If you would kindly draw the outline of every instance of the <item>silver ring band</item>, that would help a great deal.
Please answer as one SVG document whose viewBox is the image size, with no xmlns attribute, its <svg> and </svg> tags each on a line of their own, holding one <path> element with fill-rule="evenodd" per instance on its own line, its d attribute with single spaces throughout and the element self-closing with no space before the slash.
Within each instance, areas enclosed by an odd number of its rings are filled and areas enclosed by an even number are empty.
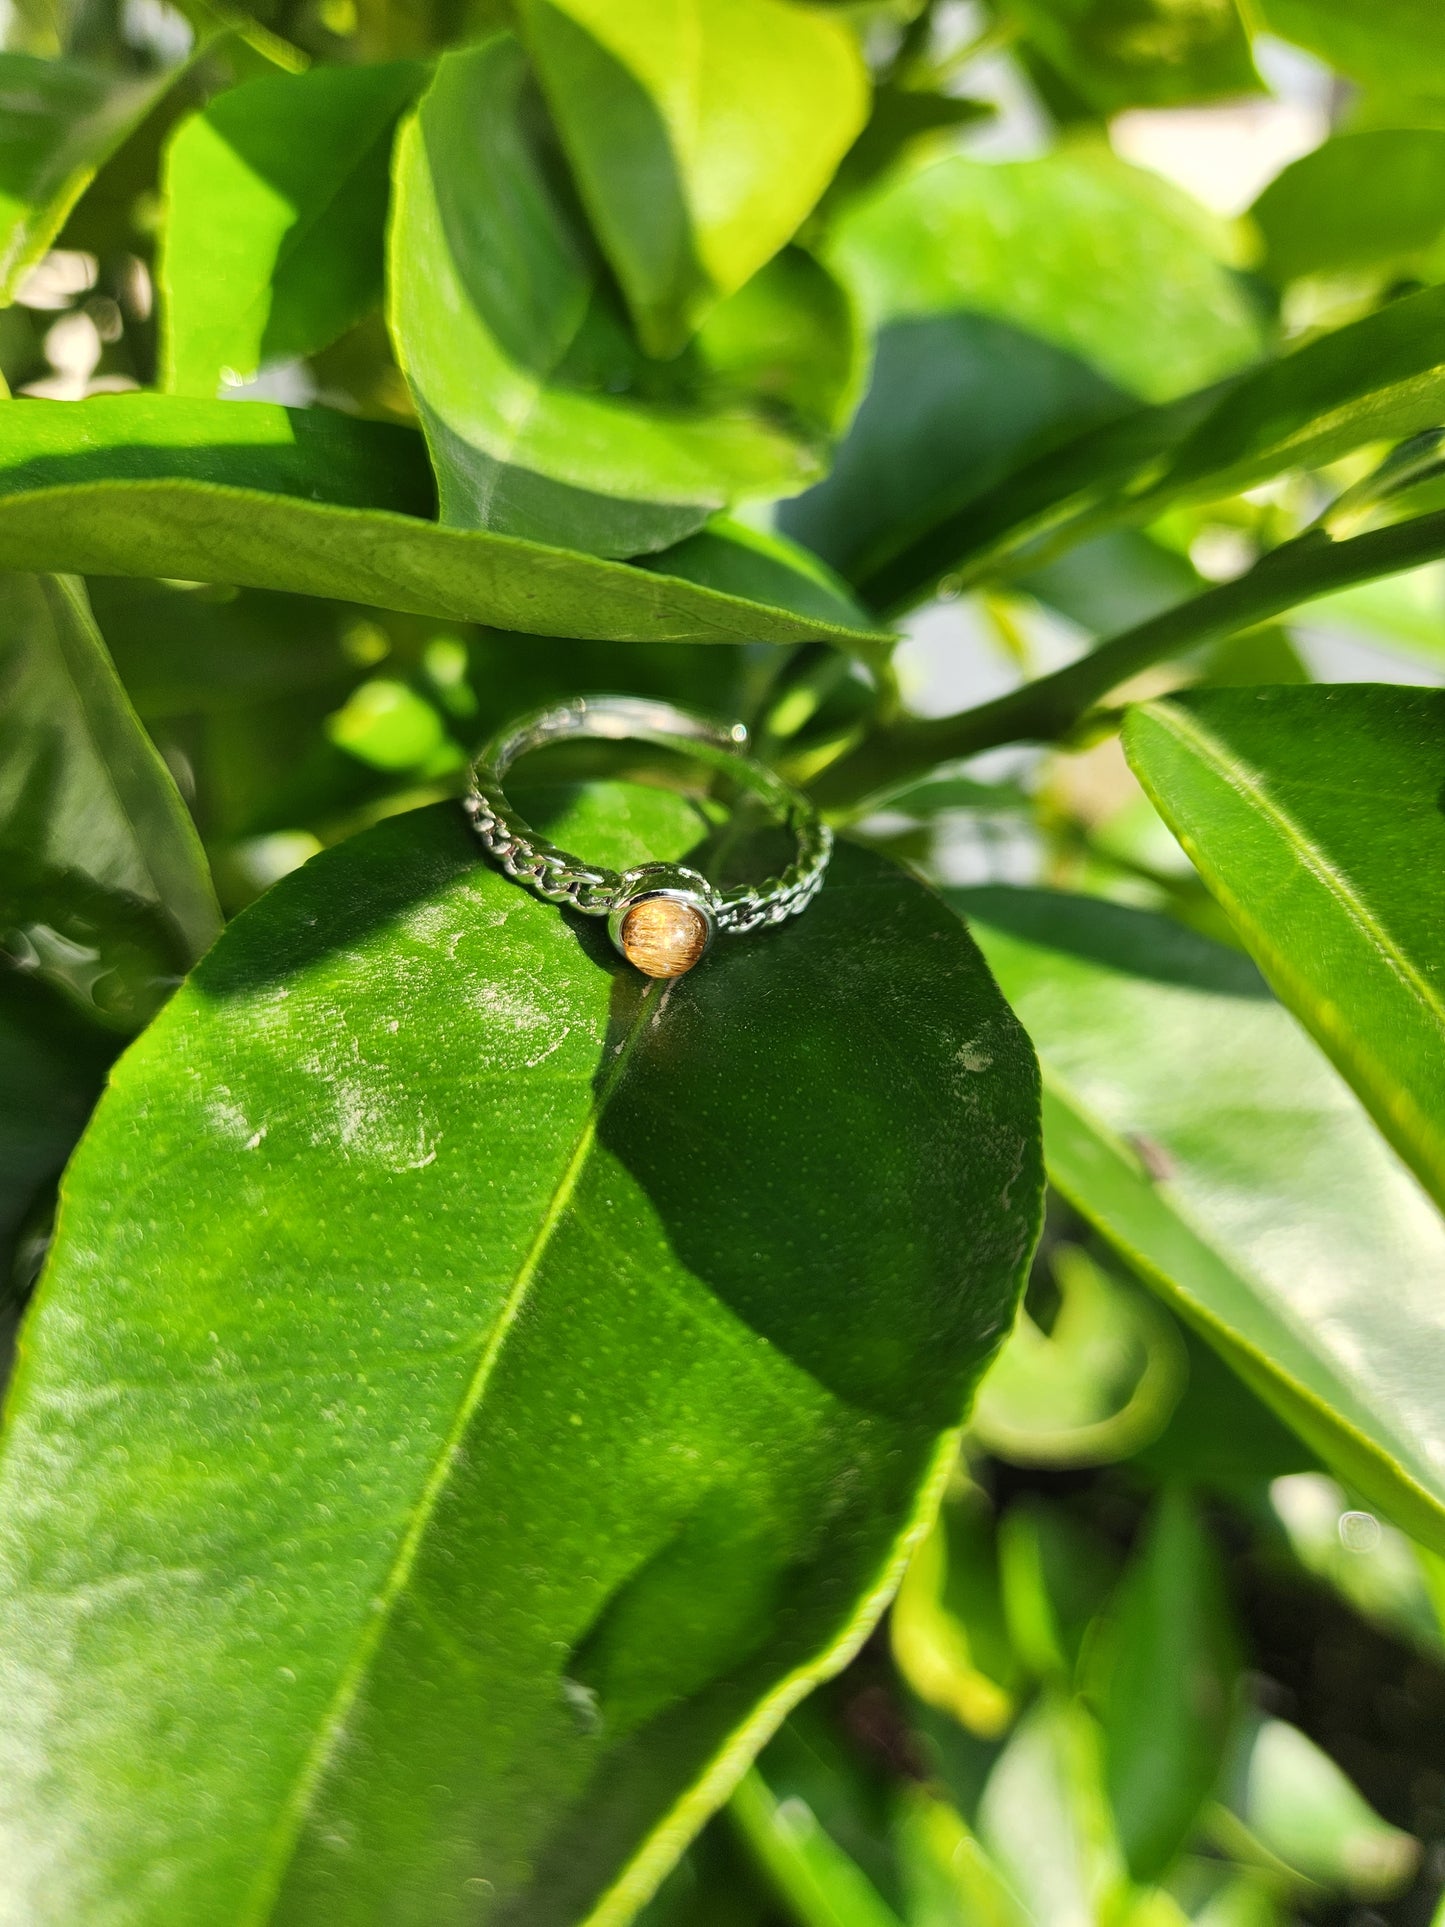
<svg viewBox="0 0 1445 1927">
<path fill-rule="evenodd" d="M 609 919 L 609 932 L 621 953 L 653 976 L 676 976 L 698 961 L 715 933 L 739 937 L 803 912 L 821 887 L 834 839 L 808 800 L 746 752 L 749 738 L 743 723 L 721 724 L 665 702 L 625 696 L 589 696 L 530 714 L 508 725 L 488 744 L 472 766 L 464 806 L 476 835 L 505 873 L 544 901 Z M 622 872 L 587 864 L 539 836 L 516 812 L 502 788 L 506 774 L 521 755 L 552 743 L 580 738 L 647 741 L 675 749 L 723 772 L 761 798 L 797 842 L 795 860 L 781 873 L 756 886 L 743 885 L 723 890 L 687 866 L 657 863 Z M 645 903 L 653 907 L 637 917 L 631 914 Z"/>
</svg>

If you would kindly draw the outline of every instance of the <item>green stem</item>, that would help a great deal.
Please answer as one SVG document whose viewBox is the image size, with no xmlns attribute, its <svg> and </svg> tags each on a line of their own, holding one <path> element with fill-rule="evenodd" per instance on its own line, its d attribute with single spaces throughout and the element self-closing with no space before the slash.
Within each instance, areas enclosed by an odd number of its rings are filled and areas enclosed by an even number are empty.
<svg viewBox="0 0 1445 1927">
<path fill-rule="evenodd" d="M 819 803 L 840 814 L 945 764 L 1012 741 L 1055 742 L 1068 734 L 1089 710 L 1127 679 L 1156 662 L 1251 627 L 1310 600 L 1366 580 L 1406 570 L 1445 556 L 1445 515 L 1443 511 L 1337 542 L 1317 528 L 1267 554 L 1244 576 L 1211 589 L 1107 641 L 1074 664 L 975 709 L 940 719 L 906 721 L 879 729 L 823 773 L 811 787 Z"/>
</svg>

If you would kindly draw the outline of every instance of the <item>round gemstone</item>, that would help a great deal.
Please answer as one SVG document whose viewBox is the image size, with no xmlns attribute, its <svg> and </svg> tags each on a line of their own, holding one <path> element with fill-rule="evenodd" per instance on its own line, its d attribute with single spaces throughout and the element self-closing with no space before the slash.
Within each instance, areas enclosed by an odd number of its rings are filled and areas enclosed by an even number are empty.
<svg viewBox="0 0 1445 1927">
<path fill-rule="evenodd" d="M 621 949 L 627 960 L 644 973 L 655 978 L 674 978 L 696 965 L 707 946 L 709 932 L 705 916 L 692 905 L 663 897 L 643 898 L 628 911 L 621 926 Z"/>
</svg>

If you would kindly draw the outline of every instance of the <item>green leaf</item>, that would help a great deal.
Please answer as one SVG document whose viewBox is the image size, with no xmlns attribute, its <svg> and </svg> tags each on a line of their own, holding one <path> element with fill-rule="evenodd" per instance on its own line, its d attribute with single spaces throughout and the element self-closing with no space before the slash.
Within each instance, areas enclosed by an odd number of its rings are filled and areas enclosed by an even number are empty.
<svg viewBox="0 0 1445 1927">
<path fill-rule="evenodd" d="M 908 1927 L 1030 1927 L 1028 1916 L 957 1811 L 920 1786 L 904 1787 L 895 1835 L 908 1893 Z"/>
<path fill-rule="evenodd" d="M 1222 1795 L 1224 1810 L 1213 1829 L 1232 1857 L 1260 1862 L 1270 1871 L 1288 1875 L 1308 1892 L 1343 1893 L 1362 1901 L 1393 1899 L 1408 1884 L 1421 1856 L 1418 1840 L 1382 1820 L 1330 1757 L 1296 1727 L 1277 1719 L 1256 1719 L 1242 1727 Z"/>
<path fill-rule="evenodd" d="M 1191 1837 L 1199 1815 L 1218 1778 L 1233 1717 L 1240 1654 L 1218 1554 L 1192 1504 L 1180 1489 L 1169 1489 L 1162 1496 L 1109 1610 L 1102 1648 L 1096 1655 L 1108 1790 L 1129 1872 L 1139 1882 L 1159 1879 Z"/>
<path fill-rule="evenodd" d="M 183 399 L 140 393 L 98 396 L 82 402 L 23 399 L 0 402 L 0 500 L 35 491 L 158 482 L 264 492 L 275 496 L 422 517 L 431 515 L 435 499 L 422 439 L 409 427 L 358 420 L 328 409 L 288 409 L 271 403 Z M 116 569 L 114 573 L 180 573 L 146 567 Z M 170 531 L 160 528 L 156 538 L 164 543 Z"/>
<path fill-rule="evenodd" d="M 999 1531 L 1000 1580 L 1008 1636 L 1020 1663 L 1042 1681 L 1071 1683 L 1088 1633 L 1116 1579 L 1118 1560 L 1113 1547 L 1057 1504 L 1028 1495 L 1008 1508 Z"/>
<path fill-rule="evenodd" d="M 1386 95 L 1445 93 L 1445 49 L 1435 0 L 1382 0 L 1365 7 L 1356 0 L 1253 0 L 1269 30 L 1304 47 L 1354 79 L 1379 87 Z"/>
<path fill-rule="evenodd" d="M 738 557 L 725 531 L 681 556 L 681 580 L 667 575 L 668 556 L 654 557 L 649 571 L 486 531 L 443 528 L 428 520 L 430 481 L 420 437 L 405 428 L 356 420 L 324 409 L 289 410 L 269 404 L 122 394 L 84 402 L 0 401 L 0 566 L 229 583 L 345 600 L 535 634 L 644 641 L 835 640 L 869 648 L 879 640 L 842 601 L 821 616 L 816 571 L 794 577 L 781 547 L 767 572 Z M 732 592 L 731 584 L 767 575 L 768 601 Z"/>
<path fill-rule="evenodd" d="M 7 128 L 0 146 L 0 303 L 9 303 L 28 268 L 46 252 L 94 174 L 172 84 L 174 72 L 144 79 L 122 78 L 81 64 L 18 53 L 0 53 L 0 94 Z"/>
<path fill-rule="evenodd" d="M 1283 170 L 1266 188 L 1251 211 L 1266 243 L 1265 270 L 1280 285 L 1306 274 L 1345 274 L 1368 268 L 1402 264 L 1431 247 L 1445 230 L 1445 129 L 1379 129 L 1339 135 Z"/>
<path fill-rule="evenodd" d="M 819 1824 L 858 1866 L 890 1906 L 900 1897 L 897 1867 L 888 1833 L 893 1801 L 893 1784 L 850 1734 L 846 1710 L 848 1686 L 844 1681 L 835 1691 L 822 1693 L 793 1710 L 757 1761 L 760 1773 L 774 1799 L 784 1805 L 796 1797 L 810 1809 Z"/>
<path fill-rule="evenodd" d="M 163 300 L 163 385 L 174 393 L 212 397 L 221 385 L 251 379 L 265 363 L 313 354 L 381 303 L 390 153 L 396 122 L 422 83 L 424 68 L 409 63 L 323 68 L 255 80 L 222 94 L 180 128 L 167 150 L 164 183 L 167 213 L 158 268 Z"/>
<path fill-rule="evenodd" d="M 1094 1927 L 1099 1918 L 1109 1919 L 1124 1886 L 1124 1873 L 1103 1787 L 1098 1731 L 1078 1702 L 1046 1694 L 1021 1721 L 989 1777 L 981 1797 L 977 1825 L 982 1844 L 1010 1890 L 1019 1897 L 1040 1927 Z"/>
<path fill-rule="evenodd" d="M 1445 692 L 1346 684 L 1333 688 L 1201 692 L 1131 711 L 1124 740 L 1134 768 L 1270 981 L 1356 1088 L 1383 1132 L 1438 1200 L 1445 1204 L 1445 927 L 1437 901 L 1420 883 L 1445 861 L 1445 818 L 1440 810 L 1445 771 Z"/>
<path fill-rule="evenodd" d="M 95 576 L 87 584 L 94 616 L 137 713 L 148 720 L 235 709 L 268 697 L 294 697 L 298 692 L 354 681 L 358 672 L 357 654 L 375 647 L 384 653 L 389 639 L 379 628 L 363 629 L 364 612 L 349 606 L 255 590 L 236 590 L 193 582 Z"/>
<path fill-rule="evenodd" d="M 986 1497 L 976 1486 L 949 1492 L 936 1525 L 913 1555 L 889 1619 L 893 1657 L 908 1686 L 926 1703 L 954 1717 L 966 1730 L 984 1739 L 997 1739 L 1007 1728 L 1015 1715 L 1019 1672 L 1004 1623 L 992 1522 Z"/>
<path fill-rule="evenodd" d="M 1204 1491 L 1255 1502 L 1261 1484 L 1307 1472 L 1317 1464 L 1315 1455 L 1190 1327 L 1182 1329 L 1187 1355 L 1188 1380 L 1184 1394 L 1163 1434 L 1136 1457 L 1134 1464 L 1152 1480 L 1185 1482 Z"/>
<path fill-rule="evenodd" d="M 905 315 L 885 322 L 877 336 L 868 391 L 826 479 L 781 507 L 778 525 L 854 580 L 864 581 L 904 535 L 954 512 L 962 501 L 986 501 L 990 489 L 1031 455 L 1063 442 L 1128 408 L 1122 392 L 1073 355 L 994 317 L 962 311 L 932 315 Z"/>
<path fill-rule="evenodd" d="M 1132 106 L 1168 107 L 1262 91 L 1235 0 L 1015 0 L 1015 12 L 1035 50 L 1099 113 L 1107 115 Z"/>
<path fill-rule="evenodd" d="M 763 1874 L 799 1927 L 901 1927 L 901 1923 L 861 1870 L 823 1827 L 807 1803 L 795 1794 L 779 1802 L 756 1767 L 744 1775 L 732 1797 L 729 1814 Z"/>
<path fill-rule="evenodd" d="M 874 855 L 843 845 L 817 903 L 781 930 L 730 945 L 664 993 L 623 972 L 602 931 L 538 902 L 485 864 L 454 805 L 390 820 L 312 860 L 243 915 L 122 1063 L 70 1170 L 52 1258 L 29 1323 L 0 1466 L 0 1640 L 28 1687 L 0 1703 L 0 1805 L 18 1850 L 8 1884 L 35 1927 L 105 1915 L 121 1924 L 473 1918 L 481 1895 L 526 1923 L 625 1920 L 796 1698 L 850 1655 L 880 1611 L 952 1459 L 971 1387 L 1009 1320 L 1039 1218 L 1036 1088 L 1030 1050 L 957 921 L 922 887 Z M 550 836 L 609 863 L 679 855 L 697 839 L 696 814 L 667 791 L 600 785 L 576 804 L 532 806 Z M 962 1070 L 964 1049 L 986 1051 L 988 1071 Z"/>
<path fill-rule="evenodd" d="M 1369 443 L 1403 438 L 1437 425 L 1445 413 L 1445 288 L 1429 288 L 1313 341 L 1218 391 L 1207 391 L 1106 424 L 1002 478 L 987 496 L 941 507 L 923 526 L 897 532 L 891 550 L 851 576 L 872 607 L 893 610 L 931 591 L 941 575 L 956 570 L 961 584 L 1023 562 L 1042 539 L 1061 547 L 1114 524 L 1152 520 L 1180 500 L 1214 500 L 1300 467 L 1325 465 Z"/>
<path fill-rule="evenodd" d="M 1248 959 L 1153 914 L 1059 893 L 992 889 L 949 894 L 966 913 L 997 977 L 1039 1049 L 1045 1078 L 1045 1149 L 1053 1181 L 1323 1458 L 1415 1538 L 1445 1549 L 1445 1433 L 1435 1365 L 1442 1333 L 1438 1279 L 1445 1274 L 1445 1230 L 1437 1212 L 1363 1116 L 1347 1088 L 1270 996 Z"/>
<path fill-rule="evenodd" d="M 639 352 L 588 238 L 552 183 L 542 133 L 526 110 L 528 71 L 518 42 L 504 33 L 439 61 L 433 82 L 398 139 L 389 267 L 391 327 L 438 472 L 443 522 L 524 535 L 616 556 L 656 550 L 696 529 L 709 514 L 740 498 L 794 492 L 815 476 L 853 382 L 852 319 L 843 293 L 817 263 L 789 257 L 776 262 L 720 309 L 687 354 L 672 362 L 649 361 Z"/>
<path fill-rule="evenodd" d="M 1228 228 L 1159 177 L 1128 165 L 1102 145 L 1085 144 L 1030 161 L 989 163 L 953 156 L 893 181 L 846 213 L 829 241 L 828 260 L 856 290 L 870 322 L 963 312 L 992 315 L 1082 359 L 1119 388 L 1157 402 L 1217 379 L 1254 360 L 1262 347 L 1258 323 L 1228 264 L 1238 248 Z M 1101 260 L 1097 237 L 1109 233 L 1108 254 Z M 1019 273 L 1020 249 L 1027 248 L 1029 272 Z"/>
<path fill-rule="evenodd" d="M 221 922 L 201 845 L 172 778 L 137 719 L 92 620 L 82 584 L 71 580 L 13 574 L 0 576 L 0 922 L 12 951 L 124 1027 L 144 1021 L 166 990 L 217 935 Z"/>
<path fill-rule="evenodd" d="M 34 1203 L 59 1174 L 94 1105 L 118 1042 L 114 1034 L 83 1018 L 41 983 L 4 964 L 0 964 L 0 1328 L 6 1323 L 15 1241 Z M 0 1383 L 7 1375 L 0 1357 Z"/>
<path fill-rule="evenodd" d="M 790 239 L 819 197 L 868 115 L 868 75 L 855 37 L 847 25 L 820 12 L 768 0 L 521 0 L 522 28 L 597 237 L 621 285 L 645 351 L 660 358 L 678 354 L 719 298 L 734 293 Z"/>
<path fill-rule="evenodd" d="M 641 558 L 638 565 L 738 597 L 788 610 L 833 627 L 867 630 L 870 620 L 846 586 L 814 553 L 783 536 L 759 531 L 721 516 L 702 530 L 655 557 Z"/>
<path fill-rule="evenodd" d="M 1433 288 L 1392 303 L 1358 323 L 1317 339 L 1233 389 L 1188 437 L 1145 500 L 1152 509 L 1184 494 L 1220 496 L 1287 469 L 1323 465 L 1369 442 L 1403 438 L 1435 423 L 1445 396 L 1445 359 L 1439 332 L 1445 313 L 1445 289 Z"/>
<path fill-rule="evenodd" d="M 990 103 L 969 97 L 912 85 L 890 78 L 875 84 L 869 120 L 840 163 L 823 204 L 825 213 L 832 214 L 846 201 L 875 186 L 886 175 L 924 150 L 937 137 L 991 118 L 995 110 Z"/>
<path fill-rule="evenodd" d="M 1104 1464 L 1124 1459 L 1159 1435 L 1183 1390 L 1185 1364 L 1176 1328 L 1148 1298 L 1111 1278 L 1079 1247 L 1059 1246 L 1052 1254 L 1051 1270 L 1059 1292 L 1059 1306 L 1051 1328 L 1046 1333 L 1023 1307 L 1011 1335 L 980 1388 L 971 1425 L 987 1451 L 1014 1464 L 1057 1466 Z"/>
</svg>

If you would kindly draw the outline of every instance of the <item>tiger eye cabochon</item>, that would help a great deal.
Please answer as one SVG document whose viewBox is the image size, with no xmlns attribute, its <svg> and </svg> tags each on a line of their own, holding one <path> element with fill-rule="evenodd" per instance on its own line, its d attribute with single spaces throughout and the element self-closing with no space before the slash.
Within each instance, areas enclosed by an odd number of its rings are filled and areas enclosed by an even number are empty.
<svg viewBox="0 0 1445 1927">
<path fill-rule="evenodd" d="M 659 897 L 641 900 L 628 911 L 620 932 L 622 954 L 638 969 L 652 978 L 672 978 L 682 975 L 697 963 L 707 947 L 709 931 L 703 914 L 689 904 Z"/>
</svg>

